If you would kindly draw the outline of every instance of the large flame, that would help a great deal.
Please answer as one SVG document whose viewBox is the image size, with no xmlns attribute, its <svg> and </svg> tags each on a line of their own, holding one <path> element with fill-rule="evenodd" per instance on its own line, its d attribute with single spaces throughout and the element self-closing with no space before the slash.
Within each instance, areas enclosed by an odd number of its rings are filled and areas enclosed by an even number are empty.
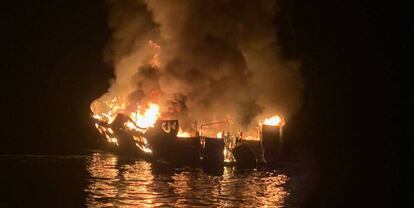
<svg viewBox="0 0 414 208">
<path fill-rule="evenodd" d="M 160 115 L 160 105 L 153 103 L 149 103 L 146 108 L 142 110 L 142 106 L 138 106 L 134 112 L 128 112 L 125 108 L 125 103 L 120 101 L 119 102 L 119 98 L 114 98 L 106 102 L 96 101 L 92 103 L 91 108 L 93 113 L 93 118 L 108 124 L 112 123 L 112 122 L 119 113 L 123 113 L 127 115 L 131 118 L 131 121 L 127 121 L 125 125 L 127 127 L 130 129 L 135 129 L 138 127 L 144 129 L 151 127 L 153 127 L 155 123 L 158 119 Z M 103 112 L 102 111 L 102 105 L 107 105 L 103 108 L 108 110 Z M 98 109 L 99 106 L 101 109 Z"/>
<path fill-rule="evenodd" d="M 147 109 L 145 109 L 144 113 L 141 113 L 139 109 L 138 110 L 137 112 L 133 112 L 129 115 L 132 120 L 136 123 L 138 127 L 142 128 L 146 128 L 153 127 L 158 118 L 160 114 L 160 106 L 156 104 L 152 103 L 150 103 Z"/>
<path fill-rule="evenodd" d="M 125 109 L 125 100 L 120 97 L 115 97 L 117 96 L 111 97 L 107 95 L 98 100 L 95 100 L 91 105 L 91 109 L 94 114 L 93 113 L 93 118 L 107 123 L 111 123 L 115 118 L 118 113 Z"/>
<path fill-rule="evenodd" d="M 140 132 L 141 133 L 145 133 L 148 128 L 154 127 L 154 125 L 160 116 L 160 106 L 156 103 L 149 102 L 135 103 L 128 103 L 126 97 L 114 95 L 110 93 L 107 93 L 100 98 L 94 101 L 91 105 L 91 111 L 93 112 L 93 116 L 97 121 L 95 125 L 99 132 L 105 136 L 108 142 L 118 145 L 118 140 L 113 130 L 109 126 L 115 119 L 117 115 L 121 113 L 126 115 L 130 118 L 123 124 L 127 129 Z M 158 54 L 160 47 L 158 44 L 150 40 L 148 45 L 154 50 L 154 54 L 150 62 L 153 68 L 159 68 L 160 64 Z M 134 136 L 137 147 L 141 148 L 144 152 L 151 153 L 150 149 L 146 147 L 147 142 L 145 137 L 139 136 Z"/>
<path fill-rule="evenodd" d="M 93 116 L 97 121 L 95 124 L 95 126 L 101 134 L 105 136 L 108 142 L 113 144 L 118 145 L 118 139 L 113 129 L 107 126 L 112 123 L 118 113 L 122 113 L 128 115 L 129 119 L 123 124 L 127 129 L 144 133 L 148 128 L 153 127 L 160 115 L 160 107 L 158 104 L 150 103 L 147 106 L 143 111 L 141 107 L 142 106 L 138 106 L 135 112 L 127 113 L 125 108 L 126 104 L 122 102 L 118 102 L 117 103 L 118 99 L 112 99 L 105 103 L 110 105 L 105 108 L 110 110 L 107 112 L 102 112 L 98 114 L 96 108 L 98 104 L 92 104 L 91 109 L 96 111 Z M 133 135 L 137 147 L 147 154 L 151 154 L 152 150 L 148 148 L 148 144 L 146 138 L 142 136 Z"/>
<path fill-rule="evenodd" d="M 93 113 L 93 118 L 104 123 L 111 124 L 118 114 L 122 113 L 129 116 L 130 120 L 129 120 L 124 124 L 128 129 L 141 131 L 142 133 L 146 129 L 154 126 L 155 122 L 157 121 L 160 116 L 160 107 L 158 104 L 149 102 L 141 103 L 133 103 L 134 108 L 127 107 L 132 103 L 128 103 L 126 97 L 121 96 L 115 96 L 109 93 L 96 100 L 91 104 L 91 109 Z M 154 50 L 154 54 L 150 62 L 153 68 L 159 68 L 160 66 L 158 55 L 160 48 L 160 46 L 155 42 L 149 39 L 148 46 Z M 101 129 L 97 129 L 102 133 L 106 130 Z"/>
<path fill-rule="evenodd" d="M 278 115 L 276 115 L 269 118 L 266 118 L 262 123 L 262 124 L 272 126 L 279 126 L 283 125 L 283 123 L 282 118 Z"/>
</svg>

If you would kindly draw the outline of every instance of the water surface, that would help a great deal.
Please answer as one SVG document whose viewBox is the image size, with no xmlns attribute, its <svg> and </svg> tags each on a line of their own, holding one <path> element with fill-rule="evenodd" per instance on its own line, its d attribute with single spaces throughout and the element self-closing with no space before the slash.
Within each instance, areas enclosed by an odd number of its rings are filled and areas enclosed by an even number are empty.
<svg viewBox="0 0 414 208">
<path fill-rule="evenodd" d="M 293 169 L 254 169 L 244 170 L 233 167 L 224 167 L 224 171 L 220 174 L 207 173 L 200 168 L 194 167 L 174 167 L 158 164 L 152 164 L 142 160 L 123 158 L 107 153 L 101 153 L 95 152 L 90 155 L 74 156 L 48 156 L 18 155 L 0 156 L 0 160 L 5 168 L 2 172 L 3 176 L 0 181 L 3 185 L 3 204 L 18 207 L 111 207 L 264 207 L 299 207 L 307 186 L 312 180 L 305 171 L 298 171 Z"/>
</svg>

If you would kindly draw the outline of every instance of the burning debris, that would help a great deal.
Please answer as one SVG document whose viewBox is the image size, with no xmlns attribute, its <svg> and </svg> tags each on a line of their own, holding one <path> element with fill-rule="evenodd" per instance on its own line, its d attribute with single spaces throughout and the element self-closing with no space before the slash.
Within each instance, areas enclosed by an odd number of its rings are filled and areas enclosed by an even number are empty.
<svg viewBox="0 0 414 208">
<path fill-rule="evenodd" d="M 298 66 L 296 62 L 282 59 L 278 53 L 275 22 L 276 2 L 271 0 L 251 1 L 204 1 L 200 0 L 186 1 L 137 1 L 122 0 L 109 2 L 110 7 L 109 24 L 114 34 L 106 52 L 108 60 L 114 64 L 116 77 L 107 93 L 94 101 L 91 105 L 91 110 L 96 121 L 96 127 L 109 143 L 131 152 L 138 150 L 144 155 L 164 155 L 160 149 L 195 145 L 191 147 L 210 161 L 215 160 L 230 162 L 238 161 L 238 154 L 232 154 L 242 143 L 256 143 L 262 140 L 261 132 L 271 125 L 280 132 L 285 121 L 278 114 L 289 116 L 299 107 L 301 86 L 299 78 Z M 220 149 L 219 156 L 216 150 L 212 146 Z M 251 154 L 260 159 L 257 153 Z M 158 139 L 166 137 L 165 141 Z"/>
</svg>

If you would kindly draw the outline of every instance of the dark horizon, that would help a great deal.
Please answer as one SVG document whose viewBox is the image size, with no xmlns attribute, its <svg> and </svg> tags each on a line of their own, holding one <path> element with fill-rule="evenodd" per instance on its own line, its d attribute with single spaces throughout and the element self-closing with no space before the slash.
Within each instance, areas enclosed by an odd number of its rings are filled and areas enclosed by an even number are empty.
<svg viewBox="0 0 414 208">
<path fill-rule="evenodd" d="M 327 206 L 332 203 L 342 205 L 366 202 L 375 207 L 399 206 L 403 204 L 390 197 L 398 189 L 391 179 L 399 176 L 399 170 L 394 168 L 401 133 L 402 111 L 399 106 L 403 104 L 399 70 L 404 66 L 405 57 L 398 54 L 412 45 L 409 35 L 412 30 L 412 5 L 358 2 L 347 3 L 338 1 L 281 1 L 280 13 L 274 23 L 278 25 L 278 35 L 283 55 L 301 60 L 301 71 L 304 87 L 302 107 L 286 126 L 286 133 L 291 149 L 291 158 L 300 158 L 301 162 L 315 162 L 321 173 L 320 189 L 309 205 Z M 98 135 L 90 118 L 90 103 L 108 89 L 109 81 L 114 76 L 112 67 L 103 61 L 103 52 L 111 33 L 107 25 L 107 9 L 104 1 L 63 1 L 19 3 L 12 1 L 3 2 L 2 25 L 2 67 L 5 72 L 2 83 L 3 95 L 3 124 L 0 154 L 84 154 L 87 149 L 96 148 L 95 139 Z M 354 195 L 353 201 L 345 201 L 343 195 Z M 312 157 L 309 161 L 303 158 Z"/>
</svg>

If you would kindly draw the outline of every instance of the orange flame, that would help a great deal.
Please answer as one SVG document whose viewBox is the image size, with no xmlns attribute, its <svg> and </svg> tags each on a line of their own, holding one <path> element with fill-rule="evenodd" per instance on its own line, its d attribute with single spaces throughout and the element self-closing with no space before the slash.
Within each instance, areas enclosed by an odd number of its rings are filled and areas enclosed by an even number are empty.
<svg viewBox="0 0 414 208">
<path fill-rule="evenodd" d="M 116 115 L 122 111 L 125 107 L 125 103 L 123 99 L 119 97 L 115 97 L 109 98 L 110 97 L 106 97 L 101 100 L 95 100 L 91 105 L 91 109 L 94 114 L 93 117 L 94 118 L 98 120 L 110 123 L 115 119 Z"/>
<path fill-rule="evenodd" d="M 160 106 L 153 103 L 149 103 L 147 108 L 141 112 L 141 107 L 139 106 L 136 112 L 129 113 L 130 120 L 127 121 L 123 124 L 126 128 L 144 133 L 148 128 L 153 127 L 155 123 L 158 119 L 160 115 Z M 120 101 L 118 98 L 114 98 L 108 101 L 97 104 L 95 102 L 91 105 L 92 110 L 96 110 L 96 105 L 102 105 L 101 108 L 109 110 L 106 112 L 100 112 L 100 114 L 94 111 L 93 118 L 105 123 L 111 124 L 112 122 L 119 113 L 125 113 L 125 103 Z M 118 140 L 115 135 L 114 130 L 108 127 L 100 125 L 97 121 L 95 126 L 101 134 L 105 136 L 108 142 L 113 144 L 118 145 Z M 145 149 L 143 151 L 148 153 L 149 151 Z"/>
<path fill-rule="evenodd" d="M 261 124 L 272 126 L 279 126 L 283 125 L 283 123 L 282 118 L 278 115 L 276 115 L 269 118 L 266 118 Z"/>
<path fill-rule="evenodd" d="M 250 140 L 255 141 L 260 140 L 258 139 L 260 138 L 251 136 L 247 136 L 242 139 L 244 140 Z"/>
<path fill-rule="evenodd" d="M 160 106 L 156 104 L 150 103 L 148 108 L 147 108 L 143 114 L 141 114 L 139 110 L 136 112 L 134 112 L 129 115 L 132 120 L 136 123 L 138 127 L 142 128 L 146 128 L 153 127 L 158 118 L 160 114 Z"/>
<path fill-rule="evenodd" d="M 161 47 L 158 44 L 151 40 L 149 40 L 149 46 L 155 50 L 155 52 L 151 60 L 151 63 L 152 67 L 157 68 L 161 67 L 160 66 L 160 64 L 158 52 Z"/>
<path fill-rule="evenodd" d="M 144 134 L 148 128 L 153 127 L 160 116 L 160 107 L 157 103 L 157 98 L 160 93 L 155 91 L 151 93 L 150 100 L 155 103 L 139 103 L 134 110 L 130 108 L 130 103 L 127 103 L 126 98 L 121 96 L 115 96 L 109 92 L 100 98 L 94 101 L 90 106 L 93 113 L 92 117 L 99 121 L 95 123 L 95 126 L 101 134 L 105 136 L 108 142 L 118 145 L 118 140 L 115 135 L 114 131 L 105 124 L 111 124 L 119 113 L 128 115 L 130 119 L 123 124 L 128 129 L 138 131 Z M 149 39 L 148 46 L 154 50 L 154 54 L 149 63 L 155 68 L 159 68 L 160 64 L 158 54 L 161 46 Z M 150 152 L 146 149 L 143 149 L 144 152 Z M 141 139 L 138 141 L 146 141 L 146 139 Z M 146 142 L 138 142 L 143 144 Z"/>
<path fill-rule="evenodd" d="M 177 137 L 191 137 L 191 134 L 188 132 L 182 131 L 182 130 L 180 127 L 179 130 L 177 134 Z"/>
</svg>

